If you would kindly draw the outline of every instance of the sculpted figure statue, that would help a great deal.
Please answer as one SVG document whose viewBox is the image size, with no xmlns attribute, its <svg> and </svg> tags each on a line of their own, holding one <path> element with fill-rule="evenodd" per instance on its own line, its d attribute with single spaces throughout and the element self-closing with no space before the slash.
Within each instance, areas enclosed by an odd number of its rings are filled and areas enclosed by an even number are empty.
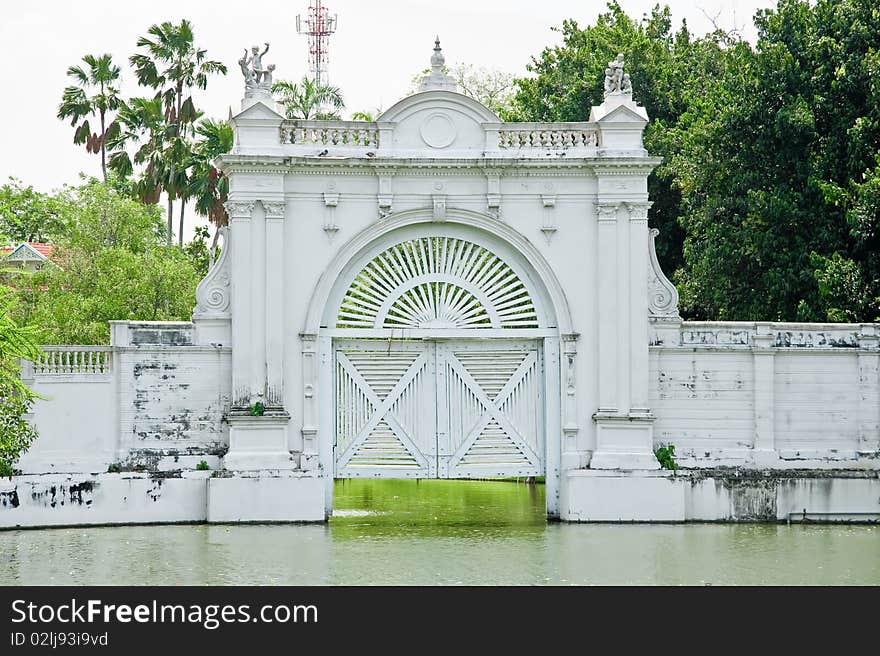
<svg viewBox="0 0 880 656">
<path fill-rule="evenodd" d="M 238 62 L 245 80 L 246 89 L 251 89 L 255 87 L 257 83 L 255 76 L 253 72 L 248 65 L 249 60 L 246 48 L 243 56 Z"/>
<path fill-rule="evenodd" d="M 252 54 L 250 61 L 257 83 L 263 82 L 262 78 L 267 72 L 267 70 L 263 68 L 262 57 L 269 51 L 269 43 L 265 43 L 265 48 L 261 54 L 258 46 L 253 46 L 251 50 Z"/>
<path fill-rule="evenodd" d="M 606 96 L 613 94 L 628 93 L 632 93 L 632 87 L 629 75 L 624 73 L 624 58 L 621 53 L 615 59 L 608 63 L 608 67 L 605 70 L 605 76 L 604 91 Z"/>
<path fill-rule="evenodd" d="M 259 46 L 252 46 L 250 56 L 246 48 L 242 58 L 238 62 L 245 80 L 245 97 L 251 97 L 256 93 L 263 95 L 271 92 L 275 64 L 264 67 L 262 57 L 269 51 L 269 43 L 264 43 L 265 47 L 261 52 Z"/>
</svg>

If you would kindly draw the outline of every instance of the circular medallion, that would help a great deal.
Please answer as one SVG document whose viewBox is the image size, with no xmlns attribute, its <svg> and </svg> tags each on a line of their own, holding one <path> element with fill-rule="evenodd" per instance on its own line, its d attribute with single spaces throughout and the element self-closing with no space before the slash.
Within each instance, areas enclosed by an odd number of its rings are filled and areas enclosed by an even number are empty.
<svg viewBox="0 0 880 656">
<path fill-rule="evenodd" d="M 420 131 L 421 136 L 425 144 L 433 148 L 443 148 L 448 146 L 453 143 L 457 135 L 455 126 L 451 119 L 445 114 L 440 113 L 436 113 L 427 117 L 421 126 Z"/>
</svg>

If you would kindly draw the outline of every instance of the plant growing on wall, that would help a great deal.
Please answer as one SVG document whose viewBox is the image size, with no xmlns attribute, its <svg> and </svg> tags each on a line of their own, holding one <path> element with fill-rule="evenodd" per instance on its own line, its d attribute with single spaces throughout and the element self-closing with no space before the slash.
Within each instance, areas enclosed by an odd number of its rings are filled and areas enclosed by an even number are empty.
<svg viewBox="0 0 880 656">
<path fill-rule="evenodd" d="M 655 451 L 655 455 L 662 469 L 672 470 L 676 470 L 680 468 L 674 457 L 675 447 L 672 443 L 667 445 L 662 445 Z"/>
<path fill-rule="evenodd" d="M 260 402 L 256 402 L 251 404 L 249 408 L 249 412 L 251 416 L 263 416 L 265 412 L 265 407 L 264 403 Z"/>
</svg>

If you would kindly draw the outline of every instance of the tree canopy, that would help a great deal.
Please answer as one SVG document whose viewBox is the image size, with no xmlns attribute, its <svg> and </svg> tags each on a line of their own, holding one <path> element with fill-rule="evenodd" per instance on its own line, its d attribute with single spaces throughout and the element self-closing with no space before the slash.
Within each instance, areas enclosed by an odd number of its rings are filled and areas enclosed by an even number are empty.
<svg viewBox="0 0 880 656">
<path fill-rule="evenodd" d="M 70 219 L 68 230 L 55 241 L 53 260 L 58 264 L 31 274 L 6 274 L 11 285 L 18 289 L 19 303 L 14 313 L 21 323 L 35 326 L 40 342 L 46 344 L 100 344 L 109 341 L 109 320 L 188 320 L 195 302 L 195 287 L 205 272 L 205 249 L 192 247 L 180 249 L 165 242 L 161 212 L 156 205 L 145 205 L 121 193 L 110 185 L 93 180 L 77 188 L 67 188 L 54 197 L 54 201 L 64 207 Z M 205 233 L 196 237 L 204 245 Z"/>
<path fill-rule="evenodd" d="M 700 319 L 754 320 L 871 321 L 878 319 L 880 292 L 880 83 L 880 13 L 872 0 L 780 0 L 776 8 L 755 15 L 758 37 L 754 47 L 734 34 L 719 30 L 696 39 L 684 23 L 674 31 L 668 7 L 657 7 L 640 21 L 629 17 L 615 1 L 594 25 L 582 28 L 573 20 L 561 26 L 562 44 L 545 49 L 528 67 L 533 76 L 518 79 L 511 115 L 521 120 L 586 120 L 591 106 L 602 101 L 603 68 L 617 53 L 623 53 L 637 99 L 652 117 L 643 137 L 648 151 L 664 159 L 649 179 L 650 222 L 661 230 L 657 245 L 659 260 L 679 285 L 683 315 Z"/>
</svg>

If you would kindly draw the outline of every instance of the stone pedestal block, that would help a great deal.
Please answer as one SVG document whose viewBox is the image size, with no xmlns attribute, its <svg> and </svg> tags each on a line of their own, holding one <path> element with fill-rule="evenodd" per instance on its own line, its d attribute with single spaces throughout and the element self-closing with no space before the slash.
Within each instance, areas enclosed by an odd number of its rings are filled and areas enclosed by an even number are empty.
<svg viewBox="0 0 880 656">
<path fill-rule="evenodd" d="M 299 468 L 298 456 L 291 454 L 288 448 L 287 429 L 290 417 L 285 411 L 261 416 L 240 415 L 232 414 L 226 418 L 230 427 L 229 436 L 229 450 L 225 456 L 223 463 L 224 469 L 236 471 L 269 470 L 293 470 Z"/>
<path fill-rule="evenodd" d="M 591 458 L 590 469 L 651 470 L 659 469 L 660 466 L 653 452 L 653 417 L 648 415 L 622 415 L 597 413 L 594 417 L 597 427 L 597 447 Z"/>
</svg>

